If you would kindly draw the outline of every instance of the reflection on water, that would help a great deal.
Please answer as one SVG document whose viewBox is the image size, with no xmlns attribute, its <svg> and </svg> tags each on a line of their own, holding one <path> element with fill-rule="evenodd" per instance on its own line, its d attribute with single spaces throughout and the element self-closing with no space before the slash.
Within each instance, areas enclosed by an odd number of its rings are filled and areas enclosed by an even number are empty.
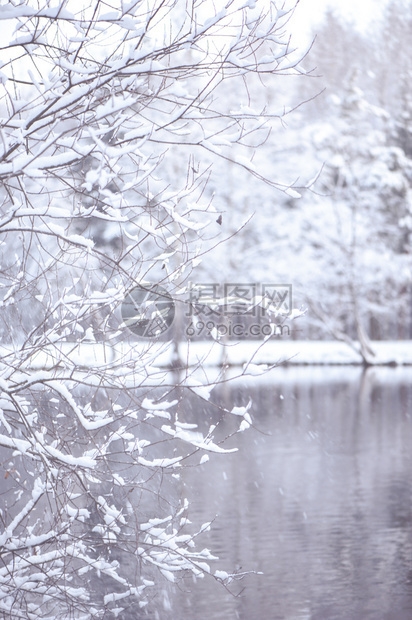
<svg viewBox="0 0 412 620">
<path fill-rule="evenodd" d="M 213 399 L 243 405 L 250 395 L 253 401 L 252 414 L 257 430 L 237 434 L 231 441 L 240 448 L 237 454 L 213 457 L 208 464 L 197 470 L 187 469 L 182 476 L 182 492 L 192 503 L 190 518 L 195 523 L 202 523 L 216 515 L 213 529 L 204 539 L 204 544 L 221 557 L 214 568 L 264 571 L 262 576 L 253 575 L 240 582 L 237 592 L 244 590 L 236 598 L 210 579 L 185 583 L 168 594 L 168 609 L 159 610 L 159 617 L 184 620 L 233 618 L 275 620 L 412 620 L 412 371 L 389 369 L 372 369 L 365 373 L 358 369 L 277 369 L 268 380 L 216 390 Z M 200 417 L 208 414 L 207 410 L 196 413 Z"/>
</svg>

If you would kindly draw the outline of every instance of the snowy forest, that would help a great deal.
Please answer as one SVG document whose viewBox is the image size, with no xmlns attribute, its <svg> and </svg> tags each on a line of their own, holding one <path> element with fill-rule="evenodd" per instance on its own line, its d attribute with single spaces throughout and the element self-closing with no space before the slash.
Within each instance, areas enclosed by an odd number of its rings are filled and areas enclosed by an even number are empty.
<svg viewBox="0 0 412 620">
<path fill-rule="evenodd" d="M 231 166 L 222 169 L 213 186 L 217 203 L 226 216 L 228 230 L 232 233 L 251 216 L 249 224 L 203 266 L 210 280 L 218 264 L 227 280 L 265 281 L 269 271 L 272 281 L 293 284 L 294 306 L 308 309 L 307 315 L 291 327 L 291 337 L 299 339 L 328 339 L 345 335 L 356 339 L 358 326 L 373 340 L 412 339 L 411 218 L 412 111 L 410 54 L 412 19 L 401 1 L 387 5 L 382 21 L 372 22 L 366 32 L 359 32 L 352 22 L 340 19 L 331 11 L 327 13 L 321 26 L 316 29 L 313 45 L 302 64 L 311 77 L 291 76 L 267 83 L 268 99 L 276 106 L 285 104 L 291 111 L 275 127 L 252 161 L 260 172 L 274 169 L 277 182 L 294 186 L 301 197 L 289 196 L 248 178 L 245 192 L 243 172 Z"/>
<path fill-rule="evenodd" d="M 390 0 L 381 19 L 366 33 L 329 11 L 307 47 L 300 45 L 291 25 L 295 5 L 269 0 L 132 0 L 110 3 L 99 0 L 25 0 L 0 3 L 0 263 L 0 390 L 0 458 L 2 479 L 0 509 L 0 615 L 12 619 L 161 618 L 168 586 L 208 580 L 229 592 L 256 571 L 243 567 L 214 568 L 215 554 L 201 540 L 214 523 L 192 523 L 181 475 L 237 451 L 233 438 L 253 430 L 252 402 L 246 393 L 241 401 L 213 400 L 214 389 L 227 385 L 225 347 L 231 346 L 211 318 L 256 311 L 269 328 L 252 341 L 246 361 L 233 370 L 236 380 L 272 371 L 277 361 L 260 368 L 254 356 L 266 342 L 286 335 L 293 340 L 341 340 L 359 344 L 365 360 L 372 340 L 412 340 L 412 97 L 410 93 L 412 11 L 404 13 L 402 0 Z M 218 348 L 218 364 L 206 366 L 206 352 L 189 362 L 190 344 L 198 339 Z M 292 293 L 287 306 L 264 292 L 263 283 L 274 285 Z M 141 309 L 150 295 L 157 297 L 150 316 Z M 200 420 L 193 414 L 207 404 L 209 414 Z M 140 337 L 147 324 L 155 329 L 149 337 Z M 240 294 L 216 288 L 226 282 Z"/>
</svg>

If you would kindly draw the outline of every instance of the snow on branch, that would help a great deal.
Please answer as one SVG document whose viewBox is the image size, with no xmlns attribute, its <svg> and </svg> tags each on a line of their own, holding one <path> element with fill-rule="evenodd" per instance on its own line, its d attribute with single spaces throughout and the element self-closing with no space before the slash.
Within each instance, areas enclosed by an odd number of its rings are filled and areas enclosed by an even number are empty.
<svg viewBox="0 0 412 620">
<path fill-rule="evenodd" d="M 278 184 L 275 174 L 256 165 L 255 154 L 287 111 L 275 109 L 266 100 L 265 78 L 304 72 L 284 30 L 291 13 L 266 0 L 236 0 L 224 3 L 179 0 L 129 1 L 110 7 L 104 2 L 24 0 L 0 7 L 3 61 L 0 76 L 0 327 L 3 347 L 0 363 L 0 447 L 6 453 L 0 546 L 5 565 L 0 570 L 0 613 L 12 608 L 15 618 L 86 618 L 116 615 L 125 600 L 132 615 L 140 618 L 141 609 L 152 604 L 146 590 L 159 588 L 157 576 L 175 583 L 185 574 L 213 579 L 226 587 L 233 574 L 211 570 L 212 552 L 197 546 L 209 523 L 197 528 L 188 519 L 189 502 L 180 501 L 179 477 L 184 469 L 236 451 L 225 442 L 231 436 L 252 426 L 248 407 L 217 408 L 212 393 L 223 377 L 208 378 L 200 358 L 189 372 L 189 357 L 179 358 L 179 297 L 208 249 L 221 242 L 215 237 L 216 213 L 209 181 L 215 167 L 233 166 L 295 199 L 295 185 Z M 220 426 L 185 416 L 196 411 L 198 402 L 240 423 L 231 435 Z M 159 309 L 150 306 L 153 289 L 168 307 Z M 84 586 L 85 577 L 99 580 L 99 589 Z"/>
</svg>

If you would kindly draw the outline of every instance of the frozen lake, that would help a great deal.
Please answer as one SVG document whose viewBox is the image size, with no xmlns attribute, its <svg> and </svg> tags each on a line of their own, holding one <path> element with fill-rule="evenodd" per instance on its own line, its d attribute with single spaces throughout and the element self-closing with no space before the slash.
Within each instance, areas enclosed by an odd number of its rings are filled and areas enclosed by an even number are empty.
<svg viewBox="0 0 412 620">
<path fill-rule="evenodd" d="M 203 543 L 221 558 L 212 568 L 263 571 L 263 575 L 251 575 L 235 585 L 236 598 L 210 579 L 184 583 L 159 597 L 162 602 L 151 617 L 185 620 L 215 620 L 227 618 L 278 620 L 408 620 L 412 617 L 412 371 L 391 369 L 333 369 L 290 368 L 278 369 L 268 378 L 230 386 L 213 393 L 215 400 L 243 404 L 249 393 L 253 399 L 252 418 L 257 429 L 236 435 L 231 441 L 240 451 L 232 455 L 214 456 L 206 466 L 182 473 L 181 492 L 193 502 L 189 518 L 196 524 L 216 518 L 211 532 L 203 537 Z M 206 409 L 192 414 L 194 420 L 211 413 Z"/>
</svg>

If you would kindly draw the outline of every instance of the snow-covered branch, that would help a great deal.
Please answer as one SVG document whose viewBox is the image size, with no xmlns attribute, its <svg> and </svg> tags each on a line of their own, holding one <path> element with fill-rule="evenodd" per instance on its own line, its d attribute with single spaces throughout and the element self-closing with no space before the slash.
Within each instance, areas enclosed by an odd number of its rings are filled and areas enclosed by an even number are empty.
<svg viewBox="0 0 412 620">
<path fill-rule="evenodd" d="M 172 369 L 165 369 L 162 356 L 174 357 L 180 336 L 177 319 L 166 336 L 161 333 L 161 320 L 170 319 L 172 295 L 182 300 L 193 271 L 214 244 L 217 216 L 208 185 L 215 161 L 229 162 L 275 189 L 292 191 L 254 165 L 254 154 L 288 110 L 275 110 L 266 102 L 255 105 L 250 96 L 251 86 L 262 100 L 266 77 L 304 72 L 284 30 L 294 8 L 279 10 L 268 0 L 220 3 L 177 0 L 125 2 L 111 8 L 101 0 L 59 2 L 26 0 L 1 6 L 0 139 L 0 294 L 2 345 L 0 368 L 0 445 L 6 469 L 0 532 L 0 609 L 5 618 L 88 618 L 120 613 L 124 604 L 136 617 L 147 604 L 146 591 L 161 577 L 173 583 L 184 573 L 211 578 L 227 587 L 234 574 L 211 570 L 212 552 L 197 547 L 208 526 L 191 527 L 187 502 L 180 502 L 179 477 L 185 466 L 195 466 L 235 451 L 228 438 L 253 426 L 249 408 L 216 409 L 234 422 L 229 433 L 218 424 L 196 424 L 186 418 L 188 401 L 209 402 L 221 377 L 208 378 L 199 359 L 193 367 L 173 358 Z M 137 348 L 133 324 L 157 323 L 144 345 Z M 136 288 L 143 296 L 156 290 L 165 306 L 153 313 L 146 298 L 133 302 Z M 131 298 L 132 316 L 124 316 L 127 298 Z M 99 592 L 93 586 L 93 575 L 102 578 Z M 127 554 L 127 563 L 113 559 Z"/>
</svg>

